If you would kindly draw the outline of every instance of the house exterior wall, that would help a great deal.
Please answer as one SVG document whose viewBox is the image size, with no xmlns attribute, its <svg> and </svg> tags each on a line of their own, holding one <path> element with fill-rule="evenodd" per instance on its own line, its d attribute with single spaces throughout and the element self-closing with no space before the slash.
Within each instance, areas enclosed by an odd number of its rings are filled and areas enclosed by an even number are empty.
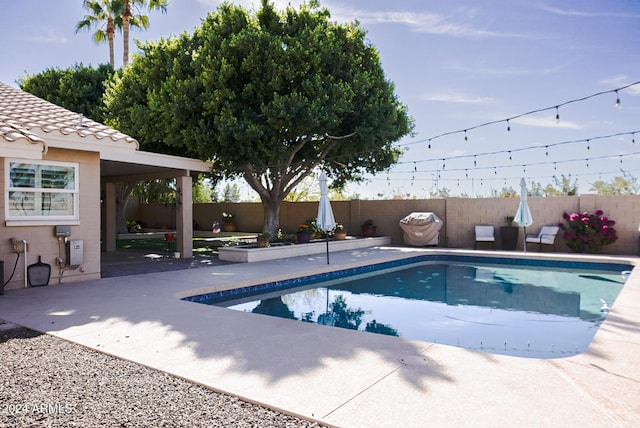
<svg viewBox="0 0 640 428">
<path fill-rule="evenodd" d="M 100 278 L 100 164 L 99 153 L 49 148 L 48 154 L 43 155 L 43 160 L 79 163 L 79 214 L 80 220 L 78 225 L 71 225 L 71 235 L 69 239 L 83 241 L 83 263 L 81 268 L 63 271 L 62 283 Z M 66 259 L 64 241 L 62 246 L 54 235 L 54 225 L 22 226 L 6 226 L 5 217 L 5 159 L 0 156 L 0 183 L 3 193 L 0 203 L 0 260 L 4 261 L 4 275 L 3 282 L 7 281 L 11 275 L 16 258 L 10 239 L 27 240 L 27 265 L 36 263 L 41 255 L 42 262 L 51 265 L 51 276 L 49 285 L 59 284 L 61 272 L 55 260 L 59 257 Z M 21 252 L 14 276 L 4 289 L 12 289 L 24 287 L 25 281 L 25 272 L 24 253 Z"/>
</svg>

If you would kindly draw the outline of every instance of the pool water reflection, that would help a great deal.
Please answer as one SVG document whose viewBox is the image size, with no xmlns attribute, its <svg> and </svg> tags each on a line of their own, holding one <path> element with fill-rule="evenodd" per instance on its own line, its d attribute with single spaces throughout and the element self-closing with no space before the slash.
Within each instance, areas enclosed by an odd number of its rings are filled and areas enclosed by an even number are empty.
<svg viewBox="0 0 640 428">
<path fill-rule="evenodd" d="M 576 355 L 586 350 L 610 307 L 622 288 L 626 278 L 620 271 L 563 269 L 493 264 L 422 262 L 277 292 L 227 301 L 210 303 L 236 310 L 251 312 L 344 328 L 421 340 L 500 354 L 537 358 L 555 358 Z"/>
</svg>

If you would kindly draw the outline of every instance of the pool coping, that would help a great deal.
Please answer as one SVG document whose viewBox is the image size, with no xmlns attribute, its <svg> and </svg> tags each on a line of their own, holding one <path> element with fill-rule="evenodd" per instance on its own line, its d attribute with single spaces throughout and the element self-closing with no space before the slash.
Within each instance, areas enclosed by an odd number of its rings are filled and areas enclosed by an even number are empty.
<svg viewBox="0 0 640 428">
<path fill-rule="evenodd" d="M 94 349 L 162 370 L 191 381 L 290 413 L 337 426 L 423 426 L 427 419 L 432 426 L 552 426 L 570 423 L 577 426 L 640 426 L 640 363 L 637 357 L 640 350 L 640 271 L 635 268 L 587 352 L 574 357 L 552 360 L 526 359 L 489 354 L 430 343 L 338 329 L 185 302 L 178 299 L 205 290 L 235 287 L 258 282 L 407 257 L 419 253 L 441 253 L 525 257 L 520 253 L 385 247 L 345 251 L 332 254 L 333 265 L 327 266 L 323 254 L 272 261 L 122 277 L 30 289 L 10 290 L 0 298 L 0 314 L 8 321 L 61 337 Z M 559 254 L 526 253 L 535 258 L 588 261 L 601 260 L 620 260 L 637 265 L 639 258 L 614 256 L 594 257 Z"/>
</svg>

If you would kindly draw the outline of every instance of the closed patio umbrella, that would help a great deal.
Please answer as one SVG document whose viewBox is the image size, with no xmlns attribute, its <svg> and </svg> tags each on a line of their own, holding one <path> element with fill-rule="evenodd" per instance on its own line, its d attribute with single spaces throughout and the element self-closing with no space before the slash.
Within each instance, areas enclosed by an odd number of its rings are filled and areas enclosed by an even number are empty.
<svg viewBox="0 0 640 428">
<path fill-rule="evenodd" d="M 318 228 L 326 232 L 327 264 L 329 264 L 329 249 L 328 232 L 335 228 L 336 224 L 328 195 L 328 190 L 327 177 L 324 171 L 322 171 L 319 178 L 320 192 L 320 198 L 318 210 L 317 223 Z"/>
<path fill-rule="evenodd" d="M 520 196 L 520 202 L 516 213 L 513 221 L 519 225 L 523 226 L 523 249 L 526 253 L 526 227 L 531 225 L 533 223 L 533 219 L 530 210 L 527 199 L 527 189 L 525 179 L 521 177 L 520 184 L 521 189 Z"/>
</svg>

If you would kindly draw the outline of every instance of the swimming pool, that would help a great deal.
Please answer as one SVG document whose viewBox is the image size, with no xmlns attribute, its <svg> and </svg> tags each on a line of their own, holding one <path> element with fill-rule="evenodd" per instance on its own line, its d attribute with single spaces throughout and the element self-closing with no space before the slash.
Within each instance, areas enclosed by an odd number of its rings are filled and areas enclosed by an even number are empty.
<svg viewBox="0 0 640 428">
<path fill-rule="evenodd" d="M 421 256 L 403 260 L 222 292 L 190 297 L 186 300 L 321 324 L 427 341 L 500 354 L 534 358 L 555 358 L 571 356 L 585 351 L 624 284 L 627 276 L 622 274 L 633 267 L 623 264 L 614 264 L 456 256 Z"/>
</svg>

